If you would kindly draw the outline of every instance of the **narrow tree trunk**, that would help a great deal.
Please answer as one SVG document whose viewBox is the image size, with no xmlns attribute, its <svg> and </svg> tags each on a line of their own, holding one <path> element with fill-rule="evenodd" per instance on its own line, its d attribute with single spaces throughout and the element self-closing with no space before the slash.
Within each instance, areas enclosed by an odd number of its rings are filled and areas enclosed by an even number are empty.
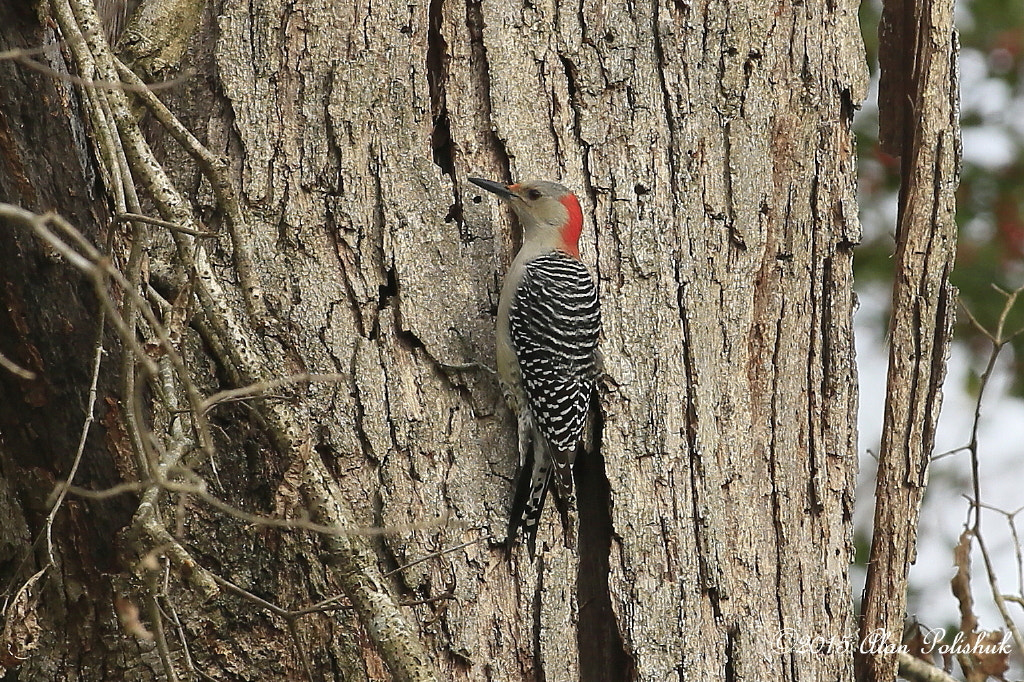
<svg viewBox="0 0 1024 682">
<path fill-rule="evenodd" d="M 384 4 L 226 0 L 206 6 L 180 65 L 133 55 L 149 77 L 185 76 L 158 96 L 219 156 L 245 215 L 244 225 L 227 215 L 224 198 L 149 114 L 141 123 L 177 188 L 216 239 L 196 242 L 229 300 L 250 353 L 277 378 L 301 373 L 342 375 L 275 398 L 215 406 L 210 413 L 214 459 L 193 452 L 186 460 L 214 496 L 252 514 L 326 522 L 332 505 L 358 525 L 385 529 L 344 548 L 310 530 L 255 527 L 190 495 L 159 492 L 160 521 L 202 571 L 172 556 L 165 589 L 139 547 L 170 554 L 160 543 L 122 536 L 117 559 L 101 564 L 81 549 L 75 527 L 99 536 L 109 558 L 115 531 L 130 525 L 141 493 L 111 498 L 121 513 L 98 517 L 94 503 L 70 497 L 55 533 L 62 569 L 42 577 L 39 644 L 19 666 L 23 679 L 45 679 L 57 659 L 66 679 L 102 680 L 105 668 L 146 680 L 196 668 L 214 679 L 421 679 L 398 669 L 386 635 L 411 630 L 430 658 L 421 669 L 441 680 L 851 679 L 851 651 L 799 652 L 810 637 L 842 640 L 854 631 L 849 580 L 857 399 L 852 334 L 852 249 L 858 240 L 851 116 L 866 86 L 855 4 L 686 3 L 516 4 L 475 0 Z M 469 173 L 497 179 L 554 178 L 575 189 L 585 209 L 583 257 L 598 274 L 605 323 L 599 452 L 578 464 L 579 546 L 566 548 L 556 513 L 542 519 L 537 562 L 518 546 L 509 556 L 492 538 L 437 557 L 431 554 L 476 539 L 503 536 L 517 463 L 513 423 L 490 374 L 452 370 L 449 365 L 492 361 L 494 314 L 501 275 L 516 250 L 515 226 L 506 210 L 464 181 Z M 4 581 L 18 588 L 47 558 L 28 550 L 55 482 L 65 477 L 82 401 L 61 407 L 59 448 L 38 450 L 48 433 L 25 385 L 3 375 L 3 397 L 24 435 L 0 449 L 4 518 L 23 519 L 0 545 Z M 28 140 L 0 152 L 0 200 L 65 213 L 95 243 L 111 242 L 115 263 L 128 263 L 133 242 L 126 229 L 106 230 L 110 180 L 97 189 L 89 155 L 56 182 L 76 195 L 42 194 L 47 159 L 63 158 L 57 138 L 82 127 L 75 96 L 35 101 L 48 142 L 45 155 L 30 156 Z M 188 257 L 163 228 L 148 224 L 147 269 L 154 290 L 168 300 L 167 325 L 178 315 L 183 357 L 203 395 L 255 380 L 223 347 L 227 333 L 204 302 L 206 279 L 189 280 Z M 89 475 L 75 483 L 97 489 L 138 478 L 124 426 L 126 397 L 116 354 L 105 362 L 95 437 L 85 454 Z M 41 301 L 30 325 L 7 327 L 0 352 L 26 364 L 28 341 L 59 348 L 58 331 L 42 323 L 55 301 Z M 44 361 L 29 367 L 76 397 L 88 381 L 90 335 L 68 349 L 78 373 L 60 373 Z M 365 582 L 384 602 L 405 604 L 396 620 L 373 622 L 350 579 L 365 556 L 377 561 Z M 32 80 L 19 99 L 3 98 L 0 122 L 22 121 L 15 102 L 70 86 L 1 61 L 6 77 Z M 117 623 L 114 596 L 141 606 L 140 622 L 152 631 L 162 617 L 167 652 Z M 25 12 L 3 38 L 32 46 L 55 39 Z M 289 613 L 344 590 L 352 597 L 341 610 L 301 616 Z M 207 595 L 196 582 L 205 570 L 281 608 L 274 612 L 222 582 Z M 148 395 L 156 433 L 174 433 L 173 410 Z M 43 253 L 26 227 L 4 226 L 3 239 Z M 93 324 L 97 303 L 86 296 L 66 313 Z M 73 586 L 90 610 L 67 623 Z M 31 301 L 3 267 L 9 300 Z M 49 264 L 54 278 L 77 281 L 65 260 Z M 140 188 L 145 208 L 166 205 Z M 315 497 L 336 484 L 338 496 Z M 282 436 L 282 422 L 301 426 Z"/>
<path fill-rule="evenodd" d="M 882 645 L 860 653 L 857 679 L 868 681 L 892 679 L 898 670 L 895 653 L 906 615 L 907 571 L 915 560 L 919 512 L 933 450 L 955 312 L 955 291 L 948 280 L 955 260 L 957 231 L 955 211 L 960 159 L 958 52 L 951 0 L 906 3 L 901 0 L 887 0 L 880 28 L 880 140 L 886 152 L 901 159 L 901 177 L 887 392 L 877 476 L 874 526 L 862 609 L 861 640 L 873 638 Z"/>
</svg>

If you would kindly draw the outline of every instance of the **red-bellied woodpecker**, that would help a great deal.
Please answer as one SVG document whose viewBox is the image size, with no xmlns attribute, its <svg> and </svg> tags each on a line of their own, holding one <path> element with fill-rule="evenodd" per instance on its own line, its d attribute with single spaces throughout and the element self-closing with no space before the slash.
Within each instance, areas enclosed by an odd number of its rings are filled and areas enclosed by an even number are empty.
<svg viewBox="0 0 1024 682">
<path fill-rule="evenodd" d="M 552 476 L 562 503 L 567 507 L 573 503 L 572 465 L 581 443 L 598 369 L 597 345 L 601 326 L 598 294 L 593 278 L 579 257 L 578 243 L 583 222 L 579 201 L 565 186 L 549 181 L 528 181 L 508 186 L 476 178 L 468 180 L 508 202 L 516 212 L 523 229 L 523 244 L 504 279 L 498 310 L 496 342 L 497 367 L 505 397 L 517 417 L 521 469 L 508 529 L 510 542 L 521 527 L 532 557 L 535 553 L 537 526 Z"/>
</svg>

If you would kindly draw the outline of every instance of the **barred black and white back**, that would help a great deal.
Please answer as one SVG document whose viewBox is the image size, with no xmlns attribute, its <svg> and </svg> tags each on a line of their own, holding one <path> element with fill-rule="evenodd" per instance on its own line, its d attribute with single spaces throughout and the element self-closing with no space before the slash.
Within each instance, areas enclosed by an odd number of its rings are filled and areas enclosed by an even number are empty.
<svg viewBox="0 0 1024 682">
<path fill-rule="evenodd" d="M 598 370 L 597 347 L 601 324 L 597 289 L 587 267 L 579 260 L 559 250 L 538 257 L 528 262 L 510 308 L 510 334 L 520 371 L 528 409 L 520 413 L 520 442 L 527 445 L 509 528 L 510 540 L 521 527 L 533 556 L 537 526 L 552 476 L 562 502 L 567 508 L 573 504 L 572 465 L 579 447 Z"/>
</svg>

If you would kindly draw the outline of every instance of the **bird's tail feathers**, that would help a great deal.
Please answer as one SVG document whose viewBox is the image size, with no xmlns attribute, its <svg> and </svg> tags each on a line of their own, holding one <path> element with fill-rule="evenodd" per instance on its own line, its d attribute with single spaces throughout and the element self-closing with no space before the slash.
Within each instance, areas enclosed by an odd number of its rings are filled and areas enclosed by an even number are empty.
<svg viewBox="0 0 1024 682">
<path fill-rule="evenodd" d="M 511 548 L 520 529 L 529 549 L 531 558 L 535 558 L 538 527 L 549 488 L 554 484 L 554 501 L 558 509 L 568 547 L 575 547 L 571 510 L 575 508 L 575 498 L 572 465 L 576 455 L 576 451 L 565 451 L 551 452 L 542 435 L 531 428 L 524 439 L 521 430 L 520 451 L 522 462 L 508 528 L 507 546 Z"/>
<path fill-rule="evenodd" d="M 532 448 L 528 460 L 521 469 L 509 522 L 507 544 L 511 548 L 518 531 L 522 530 L 522 535 L 526 541 L 532 560 L 536 553 L 536 537 L 539 523 L 548 489 L 552 478 L 551 460 L 536 448 Z"/>
</svg>

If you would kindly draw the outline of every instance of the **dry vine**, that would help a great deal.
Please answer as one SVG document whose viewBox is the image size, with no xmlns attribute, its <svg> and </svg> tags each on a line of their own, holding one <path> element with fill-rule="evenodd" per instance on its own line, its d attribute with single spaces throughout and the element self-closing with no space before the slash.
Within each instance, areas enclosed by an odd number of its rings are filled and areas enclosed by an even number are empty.
<svg viewBox="0 0 1024 682">
<path fill-rule="evenodd" d="M 180 680 L 179 664 L 168 641 L 169 630 L 175 632 L 187 672 L 208 679 L 195 665 L 167 583 L 172 566 L 203 598 L 212 598 L 224 588 L 285 619 L 307 677 L 314 678 L 309 659 L 294 628 L 298 617 L 339 608 L 340 597 L 305 608 L 287 610 L 257 596 L 201 566 L 168 527 L 167 508 L 173 495 L 200 500 L 214 509 L 246 523 L 322 532 L 331 571 L 387 664 L 395 680 L 437 680 L 437 675 L 416 631 L 393 594 L 365 535 L 455 525 L 446 518 L 400 528 L 359 528 L 326 467 L 313 451 L 301 401 L 275 400 L 270 392 L 284 387 L 343 379 L 337 375 L 277 376 L 257 333 L 270 323 L 248 248 L 240 235 L 246 232 L 246 216 L 226 174 L 227 164 L 192 135 L 137 75 L 118 60 L 107 42 L 91 0 L 52 0 L 50 9 L 78 75 L 52 73 L 78 87 L 116 219 L 129 227 L 131 249 L 123 265 L 94 246 L 69 222 L 55 213 L 41 215 L 0 203 L 0 218 L 28 229 L 90 280 L 101 307 L 93 379 L 81 443 L 68 479 L 55 490 L 45 533 L 50 547 L 50 527 L 68 493 L 97 497 L 133 492 L 139 495 L 132 533 L 145 592 L 146 628 L 133 604 L 120 602 L 117 609 L 126 629 L 138 637 L 154 639 L 167 680 Z M 218 455 L 207 413 L 218 404 L 250 400 L 275 448 L 299 473 L 309 518 L 283 519 L 244 512 L 211 495 L 204 480 L 183 462 L 198 453 L 213 468 Z M 108 321 L 127 350 L 121 365 L 122 419 L 137 470 L 137 479 L 104 491 L 83 490 L 72 485 L 92 419 L 103 347 L 103 329 Z M 225 218 L 244 314 L 211 266 L 205 244 L 219 236 L 205 227 L 152 152 L 136 122 L 129 96 L 134 96 L 190 155 L 213 189 L 217 207 Z M 182 327 L 190 323 L 202 328 L 206 341 L 235 387 L 204 396 L 181 350 Z M 144 265 L 156 228 L 166 230 L 175 248 L 176 261 L 169 266 L 184 283 L 176 301 L 165 301 L 149 284 Z M 38 70 L 29 54 L 0 55 Z M 45 567 L 16 593 L 24 598 L 41 578 Z M 18 597 L 5 605 L 5 621 L 10 622 Z M 1 357 L 5 369 L 24 375 L 24 370 Z M 159 216 L 148 216 L 142 206 L 152 203 Z M 149 409 L 144 388 L 154 396 Z M 483 537 L 444 551 L 461 549 Z"/>
</svg>

